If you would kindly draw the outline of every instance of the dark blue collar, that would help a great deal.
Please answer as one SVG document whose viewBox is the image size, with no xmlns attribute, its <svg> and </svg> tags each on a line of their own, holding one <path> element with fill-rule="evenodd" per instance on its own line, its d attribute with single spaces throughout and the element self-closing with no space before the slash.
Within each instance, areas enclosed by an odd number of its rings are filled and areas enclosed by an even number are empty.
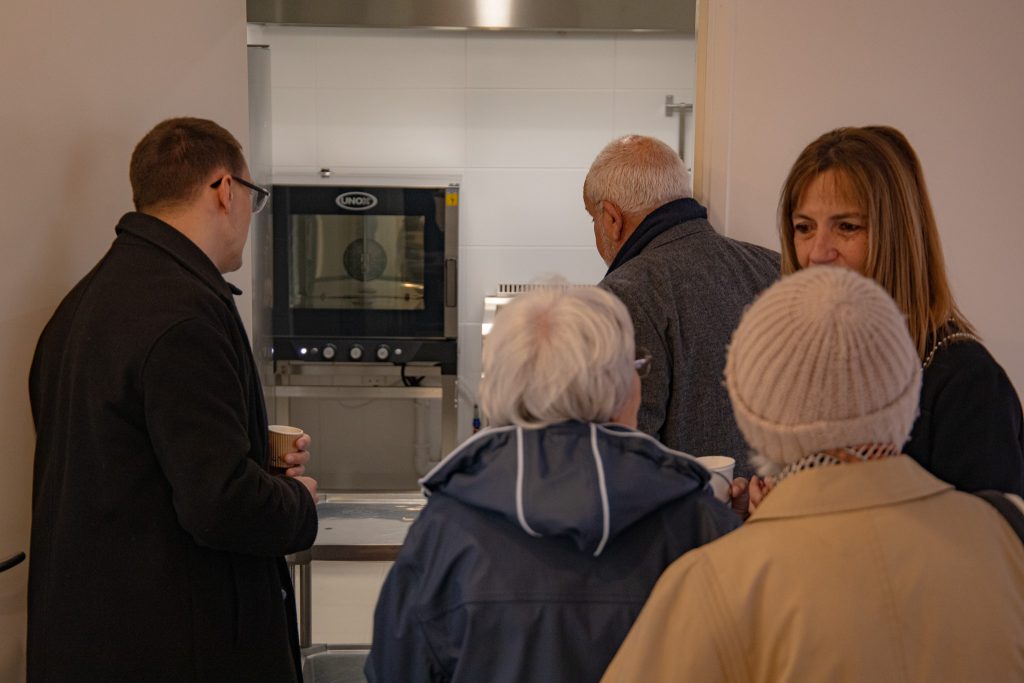
<svg viewBox="0 0 1024 683">
<path fill-rule="evenodd" d="M 606 276 L 637 255 L 655 238 L 670 228 L 690 220 L 707 218 L 707 209 L 691 197 L 672 201 L 664 205 L 647 215 L 618 252 L 607 272 Z"/>
</svg>

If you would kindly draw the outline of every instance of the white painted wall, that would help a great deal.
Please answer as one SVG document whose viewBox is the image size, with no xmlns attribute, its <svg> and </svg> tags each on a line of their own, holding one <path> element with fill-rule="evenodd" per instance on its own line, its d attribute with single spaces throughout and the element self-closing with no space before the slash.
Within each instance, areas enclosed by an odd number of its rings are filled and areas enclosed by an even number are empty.
<svg viewBox="0 0 1024 683">
<path fill-rule="evenodd" d="M 433 173 L 461 175 L 459 312 L 460 384 L 474 396 L 480 373 L 480 325 L 485 295 L 494 293 L 499 282 L 526 282 L 556 273 L 579 283 L 597 283 L 606 269 L 594 247 L 592 227 L 582 205 L 582 182 L 595 155 L 614 137 L 629 133 L 650 134 L 678 148 L 678 119 L 664 116 L 665 95 L 673 95 L 676 101 L 694 101 L 694 37 L 652 34 L 509 33 L 276 27 L 252 26 L 249 30 L 250 42 L 271 45 L 273 101 L 273 160 L 275 177 L 302 174 L 314 179 L 320 167 L 330 167 L 336 175 Z M 471 400 L 460 405 L 459 438 L 469 435 Z M 687 149 L 693 150 L 693 128 L 690 120 Z"/>
<path fill-rule="evenodd" d="M 63 295 L 92 267 L 114 238 L 114 225 L 122 213 L 132 208 L 127 166 L 134 144 L 159 120 L 180 114 L 214 118 L 244 141 L 247 135 L 245 0 L 179 0 L 175 2 L 99 0 L 86 3 L 70 0 L 4 3 L 0 32 L 0 199 L 4 217 L 0 224 L 0 288 L 4 302 L 0 312 L 0 429 L 5 448 L 0 488 L 0 557 L 29 546 L 31 480 L 34 440 L 27 391 L 29 365 L 38 334 Z M 23 681 L 27 563 L 0 576 L 0 681 Z M 231 278 L 246 288 L 250 277 L 247 269 Z"/>
<path fill-rule="evenodd" d="M 1024 44 L 1019 37 L 1024 21 L 1024 4 L 1014 0 L 988 0 L 972 3 L 949 0 L 866 0 L 838 3 L 813 0 L 707 0 L 707 91 L 704 95 L 703 144 L 704 199 L 717 226 L 732 236 L 778 248 L 774 220 L 779 191 L 789 167 L 803 147 L 821 133 L 842 125 L 890 124 L 904 131 L 920 155 L 935 208 L 952 285 L 961 308 L 976 326 L 1020 392 L 1024 387 L 1024 279 L 1022 272 L 1024 197 L 1021 186 L 1024 151 Z"/>
</svg>

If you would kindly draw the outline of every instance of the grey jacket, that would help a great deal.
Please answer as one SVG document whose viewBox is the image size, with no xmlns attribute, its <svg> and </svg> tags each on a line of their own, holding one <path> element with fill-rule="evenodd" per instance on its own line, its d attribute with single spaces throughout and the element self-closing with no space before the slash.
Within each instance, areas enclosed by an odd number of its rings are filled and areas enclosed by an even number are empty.
<svg viewBox="0 0 1024 683">
<path fill-rule="evenodd" d="M 635 328 L 637 345 L 646 348 L 653 356 L 652 372 L 643 381 L 638 428 L 654 436 L 670 448 L 697 455 L 722 454 L 737 458 L 736 476 L 748 476 L 747 447 L 737 427 L 723 382 L 726 347 L 745 307 L 779 276 L 779 255 L 772 250 L 720 236 L 706 220 L 698 218 L 672 226 L 653 239 L 639 253 L 607 274 L 600 285 L 618 296 L 629 309 Z"/>
</svg>

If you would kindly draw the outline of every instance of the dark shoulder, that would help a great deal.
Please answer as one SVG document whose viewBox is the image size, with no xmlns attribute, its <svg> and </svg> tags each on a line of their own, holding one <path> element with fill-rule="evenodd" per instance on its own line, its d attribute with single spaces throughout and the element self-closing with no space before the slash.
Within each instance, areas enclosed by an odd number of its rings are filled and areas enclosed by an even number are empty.
<svg viewBox="0 0 1024 683">
<path fill-rule="evenodd" d="M 400 556 L 406 561 L 416 564 L 430 565 L 459 554 L 468 549 L 479 549 L 481 544 L 489 544 L 493 538 L 495 528 L 501 530 L 502 524 L 500 520 L 439 491 L 432 493 L 408 531 Z"/>
<path fill-rule="evenodd" d="M 931 352 L 931 359 L 923 373 L 922 397 L 927 396 L 955 387 L 957 391 L 969 391 L 973 388 L 982 391 L 990 391 L 994 389 L 1012 390 L 1012 386 L 1004 370 L 983 344 L 973 339 L 957 339 L 948 342 Z"/>
<path fill-rule="evenodd" d="M 749 254 L 750 256 L 768 264 L 778 273 L 781 266 L 781 257 L 780 253 L 772 249 L 759 245 L 743 241 L 726 238 L 735 244 L 737 248 Z"/>
<path fill-rule="evenodd" d="M 649 297 L 645 295 L 649 293 L 655 284 L 654 276 L 656 269 L 651 268 L 643 258 L 645 254 L 641 254 L 609 273 L 598 283 L 599 287 L 608 291 L 615 295 L 630 309 L 631 313 Z"/>
<path fill-rule="evenodd" d="M 976 340 L 967 338 L 949 341 L 934 349 L 929 350 L 930 358 L 924 371 L 924 376 L 951 376 L 1001 371 L 1002 369 L 985 346 Z"/>
<path fill-rule="evenodd" d="M 141 309 L 150 317 L 165 317 L 172 321 L 198 316 L 220 323 L 230 320 L 231 312 L 228 302 L 191 270 L 165 251 L 130 234 L 122 234 L 118 240 L 120 249 L 111 250 L 107 287 L 117 287 L 121 283 L 131 283 L 131 287 L 119 287 L 127 305 Z"/>
<path fill-rule="evenodd" d="M 727 506 L 712 495 L 708 489 L 693 493 L 664 506 L 661 511 L 670 531 L 692 548 L 712 541 L 738 528 L 741 524 L 740 518 Z"/>
<path fill-rule="evenodd" d="M 634 260 L 644 259 L 647 264 L 657 264 L 667 267 L 679 269 L 695 268 L 699 270 L 715 267 L 729 271 L 747 271 L 774 278 L 778 276 L 780 265 L 780 256 L 778 252 L 763 246 L 730 238 L 716 231 L 712 225 L 703 219 L 696 219 L 674 227 L 658 238 Z"/>
</svg>

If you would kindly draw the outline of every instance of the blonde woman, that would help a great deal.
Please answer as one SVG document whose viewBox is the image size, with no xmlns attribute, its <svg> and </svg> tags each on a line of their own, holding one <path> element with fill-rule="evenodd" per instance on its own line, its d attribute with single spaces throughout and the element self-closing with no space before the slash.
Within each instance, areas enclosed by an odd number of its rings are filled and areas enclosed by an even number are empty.
<svg viewBox="0 0 1024 683">
<path fill-rule="evenodd" d="M 801 152 L 786 179 L 779 202 L 782 275 L 820 264 L 847 267 L 875 280 L 890 294 L 907 320 L 910 335 L 922 363 L 923 377 L 919 416 L 904 451 L 940 478 L 967 492 L 988 489 L 1024 493 L 1024 435 L 1020 400 L 1006 374 L 982 344 L 970 323 L 958 308 L 948 284 L 936 222 L 917 155 L 903 134 L 891 127 L 875 126 L 859 128 L 840 128 L 822 135 Z M 756 486 L 750 494 L 756 499 Z"/>
</svg>

